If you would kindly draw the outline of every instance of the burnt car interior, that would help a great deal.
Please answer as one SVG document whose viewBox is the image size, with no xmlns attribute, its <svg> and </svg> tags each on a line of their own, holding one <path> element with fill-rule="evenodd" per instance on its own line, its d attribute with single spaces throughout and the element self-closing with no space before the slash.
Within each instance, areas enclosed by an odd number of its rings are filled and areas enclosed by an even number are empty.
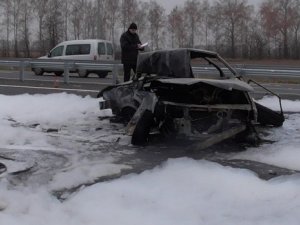
<svg viewBox="0 0 300 225">
<path fill-rule="evenodd" d="M 111 108 L 114 115 L 126 125 L 127 134 L 132 136 L 132 145 L 148 145 L 151 132 L 157 132 L 164 138 L 186 139 L 196 141 L 192 148 L 202 149 L 236 136 L 243 137 L 247 141 L 251 135 L 253 144 L 260 140 L 255 128 L 259 125 L 274 126 L 282 126 L 284 119 L 282 108 L 280 113 L 274 111 L 255 102 L 251 95 L 253 88 L 221 57 L 217 53 L 203 50 L 185 48 L 141 53 L 138 58 L 136 73 L 132 81 L 107 87 L 98 93 L 98 97 L 103 97 L 104 101 L 100 102 L 100 109 Z M 196 76 L 192 67 L 192 61 L 200 68 L 204 68 L 208 73 L 204 76 Z"/>
</svg>

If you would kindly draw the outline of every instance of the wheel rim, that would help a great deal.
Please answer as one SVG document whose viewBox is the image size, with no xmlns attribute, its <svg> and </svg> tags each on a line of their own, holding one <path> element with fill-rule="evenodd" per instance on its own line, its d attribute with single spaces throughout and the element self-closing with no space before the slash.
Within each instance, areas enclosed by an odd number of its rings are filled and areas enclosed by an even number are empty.
<svg viewBox="0 0 300 225">
<path fill-rule="evenodd" d="M 40 68 L 35 68 L 34 71 L 35 74 L 38 75 L 42 75 L 43 74 L 43 70 Z"/>
<path fill-rule="evenodd" d="M 87 71 L 85 70 L 80 70 L 78 71 L 79 77 L 87 77 L 88 75 Z"/>
</svg>

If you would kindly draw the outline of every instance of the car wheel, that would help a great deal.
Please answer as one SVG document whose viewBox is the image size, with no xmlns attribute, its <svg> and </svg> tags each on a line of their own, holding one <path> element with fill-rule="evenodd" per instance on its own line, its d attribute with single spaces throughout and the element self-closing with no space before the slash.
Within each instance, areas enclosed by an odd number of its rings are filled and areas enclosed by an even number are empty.
<svg viewBox="0 0 300 225">
<path fill-rule="evenodd" d="M 78 70 L 78 73 L 79 77 L 88 77 L 88 71 L 86 70 Z"/>
<path fill-rule="evenodd" d="M 149 136 L 150 130 L 154 122 L 154 116 L 152 112 L 148 110 L 145 110 L 137 123 L 134 131 L 132 137 L 131 144 L 141 146 L 147 144 Z"/>
<path fill-rule="evenodd" d="M 160 128 L 160 132 L 163 136 L 165 138 L 172 138 L 176 132 L 176 130 L 174 124 L 173 118 L 169 117 L 166 117 Z"/>
<path fill-rule="evenodd" d="M 279 127 L 282 126 L 285 119 L 283 115 L 268 108 L 264 106 L 257 103 L 255 103 L 257 110 L 257 121 L 262 125 L 271 125 L 275 127 Z"/>
<path fill-rule="evenodd" d="M 101 78 L 105 78 L 108 74 L 108 72 L 104 71 L 99 72 L 101 71 L 97 72 L 98 77 Z"/>
<path fill-rule="evenodd" d="M 33 71 L 35 74 L 35 75 L 39 76 L 43 75 L 44 72 L 42 68 L 34 68 Z"/>
<path fill-rule="evenodd" d="M 125 122 L 129 122 L 135 113 L 136 111 L 137 110 L 132 107 L 128 107 L 130 106 L 122 108 L 121 112 L 121 116 L 124 120 Z"/>
<path fill-rule="evenodd" d="M 61 72 L 55 72 L 53 73 L 57 76 L 62 76 L 63 72 L 59 71 Z"/>
<path fill-rule="evenodd" d="M 4 164 L 0 162 L 0 174 L 5 172 L 7 169 L 7 168 Z"/>
</svg>

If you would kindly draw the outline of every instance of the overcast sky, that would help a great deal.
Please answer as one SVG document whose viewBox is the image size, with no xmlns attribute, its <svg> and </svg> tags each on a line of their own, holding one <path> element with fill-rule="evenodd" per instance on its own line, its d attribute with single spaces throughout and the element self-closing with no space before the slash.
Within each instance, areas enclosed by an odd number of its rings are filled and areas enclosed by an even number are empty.
<svg viewBox="0 0 300 225">
<path fill-rule="evenodd" d="M 168 12 L 177 5 L 180 6 L 182 6 L 184 4 L 185 0 L 155 0 L 164 7 L 167 11 Z M 262 0 L 248 0 L 248 3 L 251 4 L 259 4 L 264 1 Z M 209 0 L 210 3 L 211 1 L 211 3 L 215 1 L 216 0 Z M 145 1 L 151 1 L 149 0 L 142 0 Z"/>
</svg>

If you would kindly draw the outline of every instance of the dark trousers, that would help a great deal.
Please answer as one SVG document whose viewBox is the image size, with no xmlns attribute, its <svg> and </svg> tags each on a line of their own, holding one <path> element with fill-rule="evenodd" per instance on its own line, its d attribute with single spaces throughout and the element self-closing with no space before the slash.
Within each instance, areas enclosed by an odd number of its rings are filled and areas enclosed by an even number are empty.
<svg viewBox="0 0 300 225">
<path fill-rule="evenodd" d="M 130 76 L 131 68 L 134 72 L 135 74 L 136 72 L 136 64 L 131 64 L 125 63 L 123 64 L 124 76 L 124 82 L 128 81 L 130 80 Z"/>
</svg>

